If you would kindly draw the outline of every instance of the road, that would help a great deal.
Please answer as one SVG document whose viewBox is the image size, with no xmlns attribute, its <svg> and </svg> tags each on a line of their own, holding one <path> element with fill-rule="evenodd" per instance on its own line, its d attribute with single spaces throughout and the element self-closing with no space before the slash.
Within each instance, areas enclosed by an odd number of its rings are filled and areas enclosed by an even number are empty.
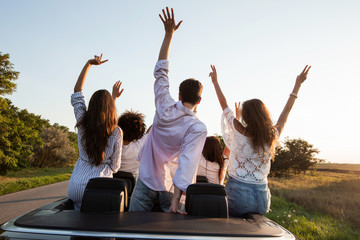
<svg viewBox="0 0 360 240">
<path fill-rule="evenodd" d="M 18 192 L 5 195 L 0 197 L 0 224 L 1 224 L 13 218 L 35 209 L 42 206 L 67 196 L 67 188 L 70 181 L 64 181 L 58 183 L 52 184 Z"/>
</svg>

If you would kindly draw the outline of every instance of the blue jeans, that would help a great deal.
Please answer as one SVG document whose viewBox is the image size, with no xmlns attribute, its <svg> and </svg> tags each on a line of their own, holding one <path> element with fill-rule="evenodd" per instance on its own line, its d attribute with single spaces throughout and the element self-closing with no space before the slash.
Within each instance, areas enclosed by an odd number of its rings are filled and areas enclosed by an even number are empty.
<svg viewBox="0 0 360 240">
<path fill-rule="evenodd" d="M 231 177 L 230 177 L 226 184 L 226 191 L 228 199 L 229 215 L 235 217 L 244 217 L 245 214 L 250 213 L 257 213 L 262 215 L 267 213 L 270 208 L 270 202 L 271 196 L 270 191 L 267 184 L 252 184 L 239 181 Z"/>
<path fill-rule="evenodd" d="M 157 191 L 153 190 L 146 186 L 143 182 L 139 177 L 136 182 L 135 188 L 132 194 L 130 203 L 129 212 L 131 211 L 146 212 L 150 212 L 152 209 L 156 200 L 159 200 L 160 206 L 160 207 L 164 212 L 168 212 L 171 204 L 171 200 L 173 195 L 174 194 L 166 191 Z"/>
</svg>

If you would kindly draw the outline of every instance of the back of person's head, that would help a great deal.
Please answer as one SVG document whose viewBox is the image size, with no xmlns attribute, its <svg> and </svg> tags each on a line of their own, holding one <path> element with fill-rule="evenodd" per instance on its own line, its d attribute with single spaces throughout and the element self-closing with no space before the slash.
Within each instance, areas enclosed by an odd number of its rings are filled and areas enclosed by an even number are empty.
<svg viewBox="0 0 360 240">
<path fill-rule="evenodd" d="M 179 87 L 179 96 L 181 97 L 181 101 L 184 102 L 189 103 L 193 105 L 197 104 L 200 99 L 201 99 L 201 95 L 203 87 L 200 81 L 190 78 L 191 79 L 187 79 L 182 82 Z"/>
<path fill-rule="evenodd" d="M 269 112 L 265 105 L 261 100 L 257 99 L 252 99 L 244 102 L 242 109 L 242 118 L 245 128 L 246 135 L 250 137 L 254 150 L 260 153 L 264 153 L 266 146 L 270 147 L 272 157 L 274 153 L 273 150 L 274 150 L 273 146 L 276 140 L 276 132 Z"/>
<path fill-rule="evenodd" d="M 107 145 L 108 139 L 114 130 L 117 125 L 117 116 L 115 103 L 110 93 L 106 90 L 97 90 L 92 96 L 89 102 L 88 108 L 81 120 L 77 123 L 76 127 L 81 127 L 83 130 L 83 135 L 81 140 L 90 161 L 93 165 L 98 165 L 104 161 L 105 155 L 105 149 Z"/>
<path fill-rule="evenodd" d="M 219 172 L 219 176 L 224 164 L 223 151 L 220 141 L 216 136 L 210 136 L 206 138 L 206 139 L 202 153 L 205 159 L 211 162 L 215 162 L 219 164 L 220 167 Z"/>
<path fill-rule="evenodd" d="M 118 121 L 118 125 L 123 131 L 123 139 L 130 142 L 135 141 L 141 138 L 143 135 L 145 131 L 146 127 L 146 125 L 144 121 L 144 115 L 140 113 L 132 111 L 127 110 L 120 116 Z"/>
</svg>

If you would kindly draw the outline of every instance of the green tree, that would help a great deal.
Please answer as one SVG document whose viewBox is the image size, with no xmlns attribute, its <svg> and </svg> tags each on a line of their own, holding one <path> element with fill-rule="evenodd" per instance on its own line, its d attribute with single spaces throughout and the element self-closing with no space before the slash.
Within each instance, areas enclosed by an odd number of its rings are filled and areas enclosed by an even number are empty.
<svg viewBox="0 0 360 240">
<path fill-rule="evenodd" d="M 29 167 L 30 165 L 29 158 L 33 153 L 33 147 L 37 145 L 41 145 L 42 141 L 39 135 L 43 126 L 48 126 L 50 125 L 48 121 L 40 118 L 42 117 L 31 113 L 26 110 L 20 110 L 12 104 L 9 99 L 0 98 L 0 168 L 1 166 L 0 174 L 5 174 L 7 170 Z"/>
<path fill-rule="evenodd" d="M 16 85 L 14 82 L 18 77 L 19 76 L 19 72 L 14 71 L 13 68 L 13 64 L 9 61 L 10 57 L 9 54 L 2 54 L 2 52 L 0 52 L 0 95 L 10 94 L 13 93 L 16 89 Z"/>
<path fill-rule="evenodd" d="M 274 161 L 271 168 L 271 176 L 288 176 L 291 172 L 297 174 L 304 172 L 317 163 L 325 160 L 323 160 L 315 157 L 320 151 L 306 141 L 302 139 L 292 139 L 286 138 L 283 144 L 283 146 L 277 147 L 275 156 Z"/>
<path fill-rule="evenodd" d="M 35 153 L 32 157 L 32 162 L 33 166 L 42 167 L 60 167 L 72 164 L 76 161 L 77 155 L 75 150 L 72 146 L 71 142 L 69 139 L 68 133 L 65 129 L 63 130 L 58 127 L 51 126 L 49 127 L 44 127 L 40 135 L 44 144 L 35 147 Z"/>
<path fill-rule="evenodd" d="M 47 136 L 51 136 L 57 139 L 60 135 L 60 139 L 64 145 L 61 151 L 55 150 L 50 150 L 54 165 L 64 165 L 64 162 L 69 162 L 74 161 L 74 151 L 77 156 L 77 137 L 76 133 L 70 132 L 68 128 L 55 123 L 53 128 L 60 131 L 59 136 L 55 134 L 51 135 L 56 130 L 43 130 L 51 128 L 48 120 L 42 119 L 41 116 L 30 113 L 25 109 L 21 110 L 13 105 L 10 100 L 0 97 L 0 175 L 6 174 L 7 170 L 24 168 L 31 166 L 30 160 L 33 159 L 34 150 L 38 150 L 45 146 L 48 146 L 51 141 Z M 0 95 L 11 94 L 16 90 L 16 85 L 14 82 L 18 77 L 19 73 L 13 70 L 13 65 L 9 60 L 9 54 L 2 54 L 0 51 Z M 65 133 L 66 140 L 61 139 Z M 44 159 L 44 165 L 49 165 Z M 70 146 L 71 149 L 66 149 Z"/>
<path fill-rule="evenodd" d="M 53 126 L 59 129 L 67 132 L 69 140 L 70 140 L 72 146 L 75 150 L 77 153 L 78 156 L 78 149 L 77 138 L 77 134 L 74 132 L 70 131 L 68 127 L 57 124 L 59 123 L 54 123 L 56 124 L 53 124 Z"/>
</svg>

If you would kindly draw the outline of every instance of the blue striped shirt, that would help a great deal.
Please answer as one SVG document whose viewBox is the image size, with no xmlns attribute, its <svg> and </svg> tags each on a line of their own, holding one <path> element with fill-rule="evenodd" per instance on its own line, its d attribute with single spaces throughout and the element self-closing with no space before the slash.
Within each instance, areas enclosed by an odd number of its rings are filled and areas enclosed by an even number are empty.
<svg viewBox="0 0 360 240">
<path fill-rule="evenodd" d="M 112 179 L 113 173 L 117 172 L 120 167 L 121 161 L 121 154 L 123 138 L 122 130 L 117 126 L 109 138 L 107 146 L 105 150 L 105 157 L 103 162 L 97 166 L 90 163 L 89 159 L 81 140 L 84 130 L 80 126 L 78 129 L 78 139 L 79 159 L 78 159 L 71 176 L 68 188 L 68 196 L 74 203 L 75 210 L 80 210 L 83 194 L 89 179 L 99 177 L 108 177 Z M 86 107 L 83 92 L 77 92 L 71 95 L 71 103 L 74 108 L 75 117 L 77 122 L 83 117 L 86 111 Z"/>
</svg>

